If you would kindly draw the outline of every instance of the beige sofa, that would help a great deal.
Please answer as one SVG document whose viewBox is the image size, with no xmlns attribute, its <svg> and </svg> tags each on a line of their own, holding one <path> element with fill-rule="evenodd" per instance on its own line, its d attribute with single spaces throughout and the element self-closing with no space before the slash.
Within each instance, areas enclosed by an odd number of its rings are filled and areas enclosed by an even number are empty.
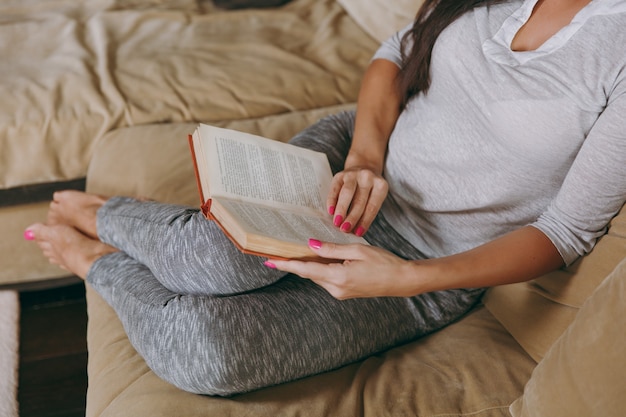
<svg viewBox="0 0 626 417">
<path fill-rule="evenodd" d="M 2 64 L 11 82 L 3 81 L 0 135 L 2 191 L 28 190 L 33 184 L 79 184 L 84 177 L 89 191 L 107 194 L 136 195 L 195 206 L 200 205 L 186 138 L 199 120 L 283 140 L 325 115 L 353 107 L 362 73 L 379 42 L 411 19 L 419 3 L 406 0 L 295 0 L 277 9 L 230 11 L 216 10 L 209 2 L 189 0 L 32 0 L 28 2 L 8 0 L 0 5 L 4 25 L 0 26 L 0 39 L 8 41 L 12 65 Z M 465 318 L 432 335 L 331 372 L 230 398 L 206 397 L 183 392 L 155 377 L 131 346 L 116 315 L 97 293 L 87 286 L 88 312 L 89 383 L 86 416 L 206 416 L 433 416 L 624 416 L 626 408 L 625 361 L 626 210 L 622 210 L 592 253 L 570 267 L 528 283 L 490 289 L 481 304 Z M 46 201 L 0 207 L 0 224 L 7 237 L 0 245 L 0 283 L 35 282 L 65 277 L 65 273 L 47 264 L 37 251 L 20 238 L 25 225 L 45 218 Z"/>
<path fill-rule="evenodd" d="M 626 329 L 626 210 L 622 210 L 591 254 L 566 269 L 549 274 L 532 282 L 494 288 L 487 293 L 483 303 L 466 317 L 435 334 L 328 373 L 230 398 L 207 397 L 186 393 L 162 381 L 149 369 L 130 344 L 116 315 L 97 293 L 87 286 L 88 309 L 89 385 L 87 400 L 87 416 L 184 416 L 188 417 L 261 416 L 377 416 L 515 416 L 599 416 L 623 416 L 626 406 L 624 391 Z M 196 124 L 171 124 L 134 127 L 113 131 L 99 142 L 88 172 L 88 190 L 108 194 L 139 195 L 163 201 L 198 206 L 199 199 L 185 136 Z M 225 125 L 275 137 L 286 127 L 296 129 L 310 122 L 308 112 L 230 123 Z"/>
</svg>

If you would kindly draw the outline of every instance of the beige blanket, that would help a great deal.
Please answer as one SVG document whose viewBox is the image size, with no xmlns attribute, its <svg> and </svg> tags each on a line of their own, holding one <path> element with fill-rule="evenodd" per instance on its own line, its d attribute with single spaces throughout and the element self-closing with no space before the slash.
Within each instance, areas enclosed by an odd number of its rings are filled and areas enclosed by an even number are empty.
<svg viewBox="0 0 626 417">
<path fill-rule="evenodd" d="M 123 126 L 171 122 L 209 122 L 250 118 L 348 103 L 355 100 L 362 73 L 378 43 L 357 26 L 340 5 L 331 0 L 296 0 L 278 9 L 231 11 L 214 10 L 208 2 L 189 0 L 5 0 L 0 5 L 0 48 L 3 52 L 0 69 L 0 190 L 30 184 L 60 181 L 85 177 L 95 141 L 109 131 Z"/>
</svg>

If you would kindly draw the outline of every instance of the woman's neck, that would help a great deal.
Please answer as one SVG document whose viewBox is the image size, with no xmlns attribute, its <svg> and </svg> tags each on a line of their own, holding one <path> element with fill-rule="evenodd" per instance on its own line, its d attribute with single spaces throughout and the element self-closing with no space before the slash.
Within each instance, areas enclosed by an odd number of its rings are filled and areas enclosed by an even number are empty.
<svg viewBox="0 0 626 417">
<path fill-rule="evenodd" d="M 591 0 L 539 0 L 536 4 L 531 15 L 527 21 L 519 30 L 513 39 L 510 46 L 512 51 L 530 51 L 535 50 L 564 27 L 568 25 L 576 15 L 581 10 L 591 2 Z"/>
</svg>

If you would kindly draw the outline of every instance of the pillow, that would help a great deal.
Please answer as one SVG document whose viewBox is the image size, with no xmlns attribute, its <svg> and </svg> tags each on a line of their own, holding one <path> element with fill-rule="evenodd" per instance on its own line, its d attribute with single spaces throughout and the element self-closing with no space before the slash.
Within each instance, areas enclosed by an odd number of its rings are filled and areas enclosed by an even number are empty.
<svg viewBox="0 0 626 417">
<path fill-rule="evenodd" d="M 591 252 L 568 267 L 547 274 L 533 281 L 495 287 L 487 292 L 482 301 L 488 309 L 535 360 L 539 362 L 561 334 L 565 331 L 574 319 L 579 309 L 595 290 L 626 256 L 626 205 L 611 222 L 607 234 L 602 237 Z"/>
<path fill-rule="evenodd" d="M 511 405 L 510 410 L 513 417 L 606 416 L 623 416 L 626 409 L 626 397 L 624 393 L 624 377 L 626 373 L 626 362 L 624 358 L 624 346 L 626 346 L 626 303 L 623 298 L 626 293 L 626 259 L 625 258 L 604 281 L 584 304 L 572 324 L 550 349 L 544 358 L 535 369 L 525 387 L 524 394 Z"/>
<path fill-rule="evenodd" d="M 380 42 L 384 41 L 396 32 L 410 23 L 415 17 L 419 8 L 422 4 L 424 0 L 338 0 L 338 2 L 363 30 Z"/>
</svg>

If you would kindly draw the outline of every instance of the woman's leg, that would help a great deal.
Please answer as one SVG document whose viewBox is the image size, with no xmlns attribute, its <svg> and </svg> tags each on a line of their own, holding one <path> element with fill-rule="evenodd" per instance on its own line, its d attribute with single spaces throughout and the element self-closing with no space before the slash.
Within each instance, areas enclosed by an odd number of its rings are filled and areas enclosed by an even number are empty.
<svg viewBox="0 0 626 417">
<path fill-rule="evenodd" d="M 290 275 L 269 286 L 242 294 L 224 297 L 180 295 L 165 289 L 147 268 L 123 253 L 114 253 L 101 258 L 91 267 L 87 280 L 117 312 L 132 343 L 157 375 L 184 390 L 211 395 L 232 395 L 334 369 L 434 331 L 452 322 L 467 312 L 479 301 L 482 290 L 454 290 L 430 293 L 408 298 L 389 298 L 337 300 L 311 281 Z M 408 259 L 424 258 L 421 254 L 389 226 L 380 215 L 368 232 L 371 242 Z"/>
<path fill-rule="evenodd" d="M 130 341 L 152 370 L 163 379 L 184 390 L 196 393 L 214 395 L 232 395 L 297 379 L 336 368 L 436 330 L 460 316 L 476 304 L 479 292 L 451 291 L 427 294 L 412 298 L 361 299 L 338 301 L 311 281 L 289 275 L 275 284 L 249 293 L 224 297 L 180 295 L 165 289 L 147 268 L 120 251 L 102 257 L 93 264 L 86 280 L 113 307 L 124 326 Z"/>
<path fill-rule="evenodd" d="M 261 258 L 242 254 L 213 222 L 207 221 L 199 210 L 153 202 L 145 202 L 123 197 L 117 197 L 109 200 L 97 210 L 97 232 L 100 240 L 121 250 L 148 267 L 165 287 L 179 294 L 212 295 L 227 295 L 249 291 L 269 285 L 280 279 L 284 274 L 265 267 Z M 333 171 L 341 169 L 351 141 L 354 119 L 354 112 L 344 112 L 323 119 L 295 136 L 290 143 L 327 153 Z"/>
<path fill-rule="evenodd" d="M 382 298 L 339 301 L 310 281 L 289 275 L 257 290 L 229 296 L 183 295 L 165 287 L 152 271 L 166 266 L 175 272 L 185 264 L 177 258 L 175 264 L 167 264 L 167 250 L 161 252 L 162 242 L 176 239 L 169 257 L 191 251 L 200 258 L 189 258 L 189 262 L 208 265 L 210 270 L 199 269 L 197 273 L 220 277 L 220 268 L 230 269 L 245 282 L 260 267 L 265 274 L 273 271 L 262 266 L 238 264 L 239 251 L 229 254 L 226 244 L 219 244 L 217 256 L 220 260 L 204 264 L 207 247 L 192 244 L 207 239 L 204 225 L 211 222 L 194 223 L 199 212 L 184 208 L 112 199 L 98 210 L 98 225 L 103 242 L 86 238 L 70 226 L 37 226 L 34 235 L 41 247 L 50 246 L 50 257 L 74 272 L 86 264 L 86 279 L 114 309 L 124 326 L 131 342 L 157 375 L 181 388 L 192 392 L 217 395 L 231 395 L 333 369 L 433 331 L 451 322 L 469 310 L 479 299 L 481 290 L 460 290 L 431 293 L 409 298 Z M 422 256 L 390 228 L 380 216 L 370 230 L 372 241 L 408 259 Z M 109 246 L 107 241 L 136 254 L 132 257 Z M 150 267 L 135 258 L 163 261 Z M 138 216 L 144 207 L 152 207 L 150 217 Z M 45 234 L 54 228 L 66 238 Z M 305 134 L 294 140 L 309 140 Z M 314 143 L 325 144 L 312 137 Z"/>
<path fill-rule="evenodd" d="M 450 291 L 431 293 L 409 298 L 360 299 L 339 301 L 311 281 L 288 275 L 277 283 L 252 292 L 226 297 L 182 295 L 166 289 L 154 276 L 148 268 L 126 254 L 95 239 L 90 239 L 69 225 L 37 225 L 30 229 L 34 238 L 50 261 L 84 278 L 112 306 L 124 326 L 130 341 L 157 375 L 182 389 L 192 392 L 216 395 L 230 395 L 284 382 L 333 369 L 433 331 L 453 321 L 472 307 L 480 298 L 480 291 Z M 386 241 L 394 244 L 395 237 L 392 232 Z M 400 248 L 400 252 L 410 252 L 410 248 Z M 401 239 L 396 244 L 403 246 Z"/>
<path fill-rule="evenodd" d="M 273 283 L 280 279 L 284 273 L 264 267 L 262 258 L 245 254 L 238 250 L 214 222 L 207 220 L 199 210 L 185 207 L 154 202 L 145 202 L 123 197 L 110 198 L 98 211 L 97 222 L 98 235 L 101 241 L 119 249 L 150 269 L 163 286 L 172 291 L 179 294 L 212 295 L 230 295 L 257 289 Z"/>
</svg>

